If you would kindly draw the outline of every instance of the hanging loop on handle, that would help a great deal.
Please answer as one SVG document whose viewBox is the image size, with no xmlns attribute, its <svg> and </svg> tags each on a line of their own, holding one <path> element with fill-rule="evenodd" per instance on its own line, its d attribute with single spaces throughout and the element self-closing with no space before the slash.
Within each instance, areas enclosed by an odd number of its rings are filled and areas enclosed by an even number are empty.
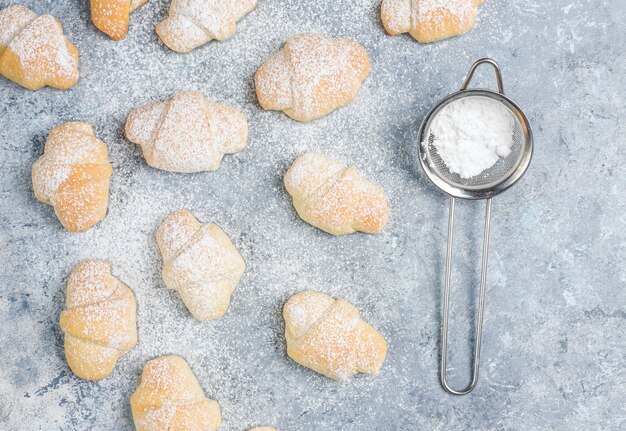
<svg viewBox="0 0 626 431">
<path fill-rule="evenodd" d="M 495 70 L 498 88 L 498 92 L 501 94 L 504 94 L 503 81 L 500 69 L 498 65 L 495 60 L 488 58 L 484 58 L 479 60 L 478 60 L 471 66 L 465 79 L 461 87 L 461 91 L 467 90 L 468 87 L 478 66 L 482 64 L 490 64 Z"/>
<path fill-rule="evenodd" d="M 488 261 L 488 253 L 492 199 L 487 200 L 485 216 L 481 272 L 479 300 L 474 353 L 472 364 L 472 374 L 470 384 L 463 389 L 457 390 L 450 387 L 447 381 L 447 346 L 450 290 L 454 220 L 456 198 L 450 196 L 448 227 L 447 251 L 446 256 L 446 267 L 443 302 L 443 317 L 441 347 L 440 372 L 440 381 L 443 388 L 449 393 L 455 395 L 465 395 L 472 391 L 477 384 L 479 371 L 484 306 L 485 302 L 486 280 Z"/>
</svg>

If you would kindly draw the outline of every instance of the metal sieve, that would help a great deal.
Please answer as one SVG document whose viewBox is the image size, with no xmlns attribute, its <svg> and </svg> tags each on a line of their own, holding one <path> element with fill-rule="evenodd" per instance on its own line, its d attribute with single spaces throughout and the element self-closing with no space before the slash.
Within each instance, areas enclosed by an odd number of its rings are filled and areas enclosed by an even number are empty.
<svg viewBox="0 0 626 431">
<path fill-rule="evenodd" d="M 520 108 L 504 94 L 501 72 L 496 62 L 488 57 L 477 61 L 472 65 L 459 91 L 450 95 L 437 104 L 426 116 L 420 127 L 418 145 L 419 160 L 423 170 L 432 183 L 450 196 L 446 261 L 443 301 L 440 371 L 440 383 L 449 394 L 464 395 L 472 391 L 476 386 L 478 379 L 485 298 L 491 211 L 493 197 L 509 188 L 521 178 L 528 168 L 533 153 L 533 138 L 529 122 Z M 447 381 L 447 347 L 449 304 L 455 205 L 457 198 L 466 199 L 487 199 L 486 207 L 477 322 L 471 380 L 468 386 L 460 390 L 456 390 L 450 387 Z M 473 177 L 465 179 L 454 173 L 450 172 L 437 152 L 430 129 L 433 120 L 444 107 L 454 101 L 466 97 L 484 97 L 500 102 L 510 110 L 516 120 L 514 130 L 512 151 L 507 157 L 499 159 L 492 167 Z M 498 92 L 482 89 L 468 89 L 475 71 L 480 64 L 490 64 L 495 70 L 498 88 Z"/>
</svg>

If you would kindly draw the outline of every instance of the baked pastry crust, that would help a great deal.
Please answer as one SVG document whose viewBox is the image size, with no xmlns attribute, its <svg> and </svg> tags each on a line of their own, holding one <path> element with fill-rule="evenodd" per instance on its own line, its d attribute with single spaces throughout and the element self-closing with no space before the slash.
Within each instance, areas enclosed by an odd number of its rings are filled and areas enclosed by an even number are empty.
<svg viewBox="0 0 626 431">
<path fill-rule="evenodd" d="M 144 157 L 149 165 L 155 168 L 173 172 L 187 173 L 217 170 L 224 155 L 239 152 L 247 145 L 248 127 L 246 118 L 240 111 L 229 105 L 206 100 L 200 91 L 181 91 L 166 101 L 141 106 L 131 111 L 125 123 L 125 135 L 132 142 L 141 146 Z"/>
<path fill-rule="evenodd" d="M 226 234 L 216 224 L 201 224 L 188 210 L 179 210 L 169 215 L 158 228 L 156 236 L 158 245 L 163 258 L 163 279 L 167 287 L 178 292 L 181 298 L 194 317 L 199 320 L 214 320 L 223 316 L 229 307 L 232 294 L 245 270 L 245 262 Z"/>
<path fill-rule="evenodd" d="M 108 205 L 110 180 L 112 168 L 109 162 L 107 145 L 96 137 L 93 126 L 84 122 L 68 122 L 60 125 L 52 129 L 47 138 L 43 155 L 32 166 L 32 180 L 35 197 L 46 204 L 53 205 L 56 214 L 63 225 L 68 231 L 75 232 L 85 231 L 105 217 Z"/>
<path fill-rule="evenodd" d="M 148 0 L 90 0 L 91 15 L 94 25 L 100 30 L 109 36 L 112 40 L 120 40 L 125 38 L 129 26 L 130 14 L 140 7 L 146 4 Z"/>
<path fill-rule="evenodd" d="M 381 6 L 381 19 L 386 30 L 391 35 L 395 35 L 408 32 L 417 40 L 422 43 L 429 43 L 460 35 L 469 31 L 473 28 L 476 18 L 478 6 L 485 0 L 383 0 Z"/>
<path fill-rule="evenodd" d="M 257 0 L 171 0 L 168 17 L 156 26 L 156 32 L 165 45 L 175 51 L 183 53 L 188 52 L 214 39 L 222 41 L 231 37 L 236 33 L 236 22 L 250 12 L 257 6 Z"/>
<path fill-rule="evenodd" d="M 219 428 L 221 421 L 220 407 L 218 402 L 207 398 L 186 361 L 178 356 L 162 356 L 147 362 L 144 367 L 139 387 L 132 395 L 130 401 L 134 423 L 137 431 L 153 431 L 157 430 L 178 431 L 215 431 Z"/>
<path fill-rule="evenodd" d="M 318 34 L 304 33 L 295 36 L 288 40 L 283 48 L 265 61 L 255 75 L 255 84 L 257 97 L 262 108 L 268 110 L 281 110 L 293 119 L 304 122 L 314 120 L 324 116 L 335 110 L 352 102 L 358 94 L 362 83 L 369 76 L 370 62 L 367 53 L 360 44 L 349 40 L 329 40 Z"/>
<path fill-rule="evenodd" d="M 75 85 L 79 78 L 78 61 L 78 52 L 76 48 L 64 34 L 62 25 L 57 19 L 48 14 L 39 16 L 26 7 L 18 5 L 13 5 L 0 10 L 0 74 L 20 85 L 31 90 L 37 90 L 45 86 L 49 86 L 59 89 L 67 89 Z"/>
<path fill-rule="evenodd" d="M 129 352 L 137 344 L 136 309 L 136 301 L 133 291 L 111 274 L 111 268 L 108 262 L 96 260 L 84 260 L 72 272 L 68 280 L 66 298 L 66 307 L 60 317 L 60 326 L 65 335 L 64 345 L 66 358 L 70 368 L 78 377 L 88 380 L 100 380 L 111 374 L 119 358 Z"/>
<path fill-rule="evenodd" d="M 389 213 L 386 195 L 380 187 L 363 178 L 352 165 L 348 167 L 321 153 L 309 152 L 298 157 L 292 164 L 285 175 L 284 180 L 285 187 L 293 199 L 293 204 L 299 216 L 309 224 L 334 235 L 342 235 L 360 231 L 368 233 L 377 233 L 383 230 L 388 221 Z"/>
<path fill-rule="evenodd" d="M 387 353 L 387 344 L 383 337 L 374 329 L 360 318 L 358 309 L 345 300 L 336 300 L 326 294 L 315 291 L 303 291 L 292 296 L 284 306 L 285 333 L 288 355 L 299 364 L 335 380 L 344 380 L 358 373 L 377 374 L 381 368 Z"/>
</svg>

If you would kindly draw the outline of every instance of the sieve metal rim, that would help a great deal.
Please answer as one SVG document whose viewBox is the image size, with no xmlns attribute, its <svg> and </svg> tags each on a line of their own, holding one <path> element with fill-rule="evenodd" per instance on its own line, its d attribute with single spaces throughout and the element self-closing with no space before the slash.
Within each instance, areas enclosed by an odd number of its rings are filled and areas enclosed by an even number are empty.
<svg viewBox="0 0 626 431">
<path fill-rule="evenodd" d="M 436 104 L 427 114 L 421 124 L 418 135 L 418 156 L 422 169 L 432 183 L 443 192 L 454 197 L 465 199 L 487 199 L 505 191 L 521 179 L 529 167 L 533 152 L 533 134 L 528 120 L 521 108 L 512 100 L 501 92 L 495 92 L 491 90 L 478 88 L 463 89 L 449 95 Z M 477 96 L 486 97 L 504 104 L 516 118 L 522 130 L 522 134 L 526 138 L 519 155 L 511 170 L 503 177 L 495 181 L 485 184 L 472 186 L 455 183 L 441 176 L 433 161 L 429 150 L 425 148 L 424 141 L 428 139 L 427 132 L 429 130 L 431 121 L 442 108 L 453 101 L 466 97 L 475 97 Z"/>
</svg>

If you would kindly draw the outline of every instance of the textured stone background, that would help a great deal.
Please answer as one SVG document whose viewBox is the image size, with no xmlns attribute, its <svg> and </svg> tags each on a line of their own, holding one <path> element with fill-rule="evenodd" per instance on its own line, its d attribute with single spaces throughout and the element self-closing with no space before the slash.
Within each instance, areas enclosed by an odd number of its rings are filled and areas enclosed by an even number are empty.
<svg viewBox="0 0 626 431">
<path fill-rule="evenodd" d="M 188 55 L 173 54 L 160 43 L 153 30 L 166 11 L 168 2 L 154 0 L 133 15 L 127 40 L 113 43 L 90 23 L 87 1 L 22 0 L 38 13 L 50 12 L 59 18 L 80 52 L 81 80 L 71 91 L 28 91 L 0 79 L 0 428 L 4 430 L 132 430 L 129 397 L 138 384 L 144 361 L 165 353 L 185 356 L 208 396 L 221 402 L 224 430 L 243 430 L 256 425 L 273 425 L 282 430 L 425 430 L 502 429 L 626 430 L 626 289 L 626 163 L 624 79 L 626 75 L 625 7 L 623 0 L 490 0 L 481 8 L 477 29 L 463 37 L 423 46 L 406 36 L 388 37 L 379 21 L 379 0 L 261 1 L 257 9 L 240 23 L 237 36 L 225 43 L 210 43 Z M 507 93 L 524 108 L 534 128 L 537 152 L 524 180 L 495 200 L 480 384 L 470 396 L 452 398 L 440 389 L 437 376 L 441 289 L 448 200 L 422 176 L 416 158 L 416 133 L 422 117 L 435 102 L 458 87 L 471 63 L 482 56 L 493 56 L 502 66 Z M 251 77 L 262 61 L 292 35 L 307 29 L 360 41 L 371 55 L 372 71 L 354 104 L 311 124 L 296 123 L 279 112 L 263 112 L 256 103 Z M 208 97 L 241 107 L 250 121 L 250 145 L 240 154 L 226 157 L 219 171 L 188 176 L 149 169 L 138 150 L 121 136 L 122 123 L 133 106 L 166 98 L 182 88 L 198 88 Z M 113 273 L 135 290 L 138 301 L 139 345 L 119 362 L 114 374 L 100 383 L 82 382 L 71 374 L 64 359 L 58 322 L 68 273 L 83 258 L 107 258 L 113 263 Z M 389 342 L 389 354 L 380 375 L 337 383 L 296 365 L 285 356 L 281 306 L 291 294 L 309 286 L 352 301 Z M 176 295 L 163 286 L 154 231 L 165 214 L 184 206 L 203 220 L 219 223 L 240 249 L 249 266 L 226 317 L 214 323 L 194 322 Z M 34 200 L 29 173 L 51 127 L 67 120 L 89 120 L 109 146 L 114 171 L 108 217 L 84 235 L 65 233 L 50 207 Z M 282 174 L 298 153 L 315 148 L 355 164 L 388 191 L 392 222 L 383 234 L 331 237 L 298 220 L 282 185 Z M 462 203 L 458 211 L 451 363 L 452 381 L 459 387 L 468 381 L 471 326 L 474 316 L 484 203 Z M 477 75 L 477 85 L 494 86 L 490 70 Z"/>
</svg>

